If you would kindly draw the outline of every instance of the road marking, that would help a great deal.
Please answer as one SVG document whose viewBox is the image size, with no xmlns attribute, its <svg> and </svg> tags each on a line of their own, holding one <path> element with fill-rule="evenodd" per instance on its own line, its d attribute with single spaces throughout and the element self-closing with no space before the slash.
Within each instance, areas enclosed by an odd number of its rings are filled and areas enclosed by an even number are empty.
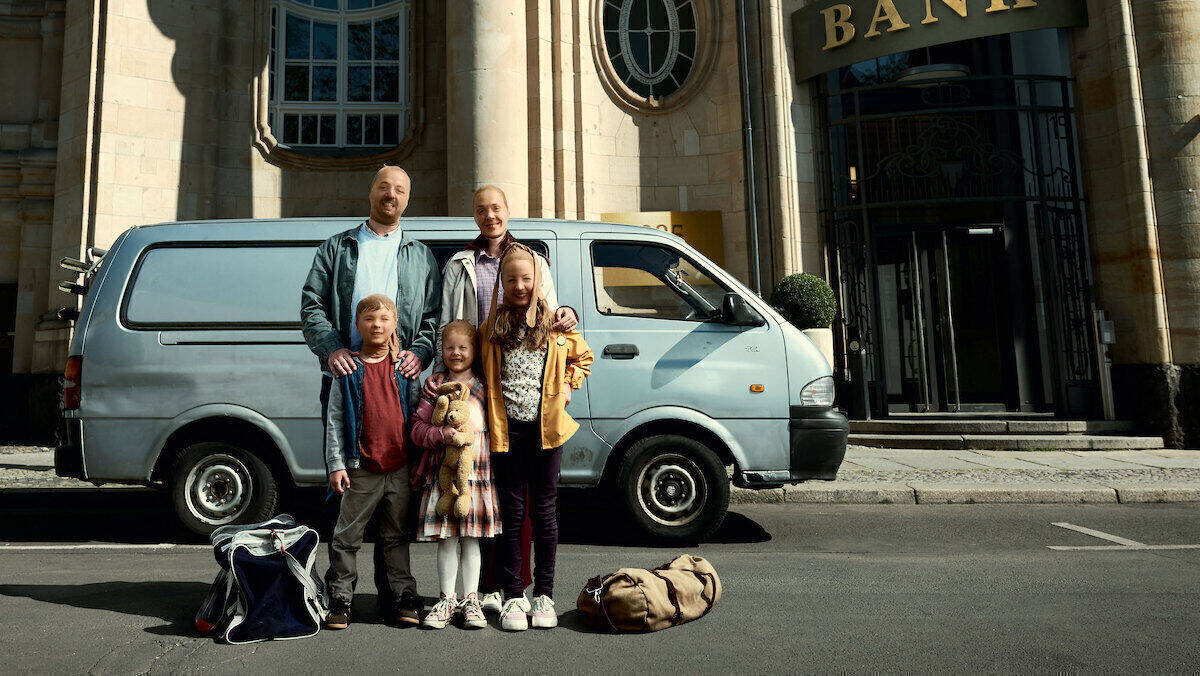
<svg viewBox="0 0 1200 676">
<path fill-rule="evenodd" d="M 1179 550 L 1200 549 L 1200 544 L 1192 545 L 1138 545 L 1134 546 L 1122 545 L 1094 546 L 1048 546 L 1049 549 L 1060 551 L 1077 551 L 1081 550 L 1098 551 L 1115 551 L 1128 550 L 1132 551 L 1147 550 Z"/>
<path fill-rule="evenodd" d="M 1130 546 L 1137 546 L 1145 544 L 1140 542 L 1131 540 L 1096 530 L 1064 522 L 1057 522 L 1051 524 L 1061 528 L 1072 530 L 1101 539 L 1107 540 L 1121 545 Z"/>
<path fill-rule="evenodd" d="M 1151 545 L 1092 529 L 1065 522 L 1055 522 L 1050 525 L 1076 531 L 1100 539 L 1118 543 L 1113 545 L 1079 546 L 1048 546 L 1049 549 L 1060 551 L 1114 551 L 1181 550 L 1200 549 L 1200 544 L 1170 545 Z"/>
<path fill-rule="evenodd" d="M 36 545 L 10 545 L 6 544 L 0 545 L 0 551 L 38 551 L 61 550 L 153 550 L 204 548 L 209 548 L 209 545 L 179 545 L 171 543 L 140 544 L 85 543 L 80 544 Z"/>
</svg>

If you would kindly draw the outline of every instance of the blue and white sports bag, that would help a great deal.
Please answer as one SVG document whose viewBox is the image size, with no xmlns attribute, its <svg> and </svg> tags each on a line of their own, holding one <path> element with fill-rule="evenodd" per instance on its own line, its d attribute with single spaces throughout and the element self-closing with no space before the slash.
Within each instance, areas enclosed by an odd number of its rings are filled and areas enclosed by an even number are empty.
<svg viewBox="0 0 1200 676">
<path fill-rule="evenodd" d="M 315 530 L 303 525 L 297 525 L 291 515 L 281 515 L 258 524 L 225 526 L 214 531 L 211 537 L 215 557 L 221 569 L 195 619 L 195 626 L 201 632 L 233 645 L 275 639 L 303 638 L 317 633 L 328 612 L 328 603 L 322 581 L 313 571 L 319 538 Z"/>
</svg>

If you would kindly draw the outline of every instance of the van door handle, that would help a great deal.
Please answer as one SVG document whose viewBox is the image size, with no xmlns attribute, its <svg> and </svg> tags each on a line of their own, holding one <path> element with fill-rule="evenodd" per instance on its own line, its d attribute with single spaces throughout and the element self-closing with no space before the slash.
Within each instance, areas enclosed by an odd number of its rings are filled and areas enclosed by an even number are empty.
<svg viewBox="0 0 1200 676">
<path fill-rule="evenodd" d="M 640 354 L 636 345 L 630 344 L 611 344 L 603 347 L 602 355 L 615 359 L 632 359 Z"/>
</svg>

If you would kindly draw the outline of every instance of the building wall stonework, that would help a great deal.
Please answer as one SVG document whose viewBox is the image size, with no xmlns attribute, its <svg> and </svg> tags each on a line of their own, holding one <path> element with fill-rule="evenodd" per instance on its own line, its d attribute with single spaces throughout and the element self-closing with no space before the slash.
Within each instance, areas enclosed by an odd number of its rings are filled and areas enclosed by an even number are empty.
<svg viewBox="0 0 1200 676">
<path fill-rule="evenodd" d="M 65 296 L 49 287 L 53 230 L 52 220 L 56 174 L 56 147 L 58 142 L 64 20 L 64 3 L 60 0 L 29 0 L 0 4 L 0 89 L 5 94 L 0 103 L 0 304 L 6 316 L 0 317 L 0 356 L 6 363 L 0 365 L 0 425 L 12 439 L 30 439 L 32 423 L 44 423 L 55 415 L 53 382 L 37 384 L 25 376 L 34 366 L 57 356 L 50 339 L 66 335 L 67 322 L 46 316 L 46 311 L 68 303 Z"/>
<path fill-rule="evenodd" d="M 1090 26 L 1072 31 L 1072 67 L 1078 81 L 1080 145 L 1085 193 L 1089 200 L 1089 224 L 1097 304 L 1115 321 L 1118 342 L 1112 347 L 1115 397 L 1119 416 L 1140 420 L 1175 445 L 1200 441 L 1200 427 L 1194 422 L 1200 412 L 1195 377 L 1200 356 L 1200 211 L 1197 126 L 1193 111 L 1200 95 L 1200 44 L 1193 38 L 1200 26 L 1200 7 L 1188 2 L 1089 1 Z"/>
<path fill-rule="evenodd" d="M 736 24 L 727 3 L 712 2 L 716 58 L 699 91 L 680 107 L 666 113 L 630 112 L 606 89 L 597 72 L 591 44 L 602 39 L 592 21 L 592 10 L 588 2 L 575 2 L 576 20 L 570 27 L 578 33 L 564 33 L 560 39 L 563 53 L 579 66 L 574 72 L 563 67 L 563 74 L 574 82 L 562 91 L 576 94 L 580 99 L 555 119 L 564 120 L 562 159 L 551 158 L 563 167 L 562 197 L 555 193 L 556 217 L 597 219 L 606 212 L 716 210 L 722 212 L 726 269 L 745 281 L 748 277 L 747 240 Z"/>
<path fill-rule="evenodd" d="M 618 104 L 602 84 L 596 68 L 594 41 L 603 39 L 593 21 L 593 3 L 586 0 L 509 0 L 475 8 L 508 18 L 523 50 L 493 51 L 469 27 L 495 23 L 448 16 L 445 1 L 418 2 L 419 41 L 415 48 L 422 86 L 413 112 L 422 122 L 410 153 L 398 160 L 414 179 L 408 216 L 466 213 L 470 190 L 481 183 L 505 183 L 516 215 L 597 219 L 610 212 L 714 210 L 722 212 L 727 267 L 742 278 L 748 275 L 736 23 L 724 3 L 712 2 L 715 60 L 694 97 L 672 113 L 634 112 Z M 64 299 L 55 286 L 71 276 L 48 262 L 64 256 L 81 257 L 89 246 L 106 247 L 129 226 L 165 221 L 216 218 L 331 216 L 362 214 L 372 168 L 299 169 L 276 159 L 257 142 L 256 107 L 262 107 L 268 45 L 263 28 L 271 7 L 268 0 L 239 3 L 196 3 L 177 0 L 64 0 L 66 48 L 59 44 L 61 81 L 47 80 L 61 107 L 62 137 L 57 149 L 52 225 L 41 232 L 44 256 L 32 270 L 30 307 L 39 314 Z M 65 354 L 66 333 L 45 333 L 36 341 L 32 325 L 23 334 L 45 347 L 35 362 L 32 351 L 20 368 L 49 373 L 60 371 Z M 486 69 L 503 69 L 511 81 L 485 97 L 478 87 L 499 82 Z M 511 89 L 525 90 L 525 107 L 504 102 Z M 495 126 L 515 120 L 514 133 L 495 134 Z M 505 162 L 515 147 L 529 162 Z M 457 174 L 447 171 L 452 156 Z"/>
<path fill-rule="evenodd" d="M 54 245 L 51 257 L 80 257 L 88 246 L 106 247 L 127 227 L 164 221 L 215 218 L 284 217 L 364 215 L 373 167 L 342 171 L 280 167 L 254 144 L 253 112 L 261 97 L 257 82 L 266 75 L 268 43 L 262 27 L 270 9 L 267 0 L 239 3 L 198 3 L 181 0 L 68 0 L 66 28 L 68 49 L 63 53 L 62 118 L 64 138 L 57 157 L 62 170 L 54 196 Z M 424 120 L 416 146 L 400 161 L 414 179 L 409 215 L 445 214 L 444 3 L 429 2 L 420 19 L 425 38 L 418 45 L 424 89 L 415 114 Z M 51 352 L 31 367 L 35 371 L 61 371 L 66 341 L 59 339 Z M 52 289 L 70 274 L 42 265 L 41 289 Z"/>
<path fill-rule="evenodd" d="M 739 70 L 738 3 L 708 1 L 713 55 L 688 98 L 669 110 L 637 109 L 610 91 L 596 60 L 605 57 L 595 0 L 500 0 L 460 7 L 441 0 L 419 0 L 414 64 L 420 83 L 412 114 L 421 122 L 399 162 L 414 179 L 408 216 L 466 214 L 471 190 L 483 183 L 499 183 L 508 190 L 514 216 L 593 219 L 612 212 L 720 211 L 726 268 L 746 282 L 752 279 L 749 229 L 757 227 L 763 290 L 786 273 L 802 271 L 824 274 L 824 238 L 819 206 L 818 137 L 809 81 L 797 81 L 790 17 L 809 0 L 769 0 L 746 4 L 758 224 L 748 224 L 742 85 Z M 32 0 L 0 6 L 0 57 L 30 66 L 0 73 L 0 87 L 19 93 L 0 103 L 0 284 L 17 285 L 12 368 L 21 373 L 59 373 L 65 359 L 68 329 L 44 313 L 72 301 L 55 287 L 70 276 L 52 263 L 62 256 L 81 257 L 88 246 L 106 247 L 129 226 L 172 220 L 363 215 L 372 167 L 294 166 L 260 143 L 270 0 L 205 4 L 183 0 Z M 1116 376 L 1133 394 L 1152 390 L 1170 413 L 1156 426 L 1178 441 L 1188 434 L 1182 423 L 1189 366 L 1200 361 L 1200 228 L 1195 121 L 1187 114 L 1199 93 L 1197 42 L 1183 38 L 1198 29 L 1197 8 L 1186 0 L 1139 3 L 1090 0 L 1091 26 L 1069 31 L 1078 99 L 1079 134 L 1098 305 L 1117 321 Z M 487 31 L 503 25 L 507 47 L 495 50 Z M 1152 399 L 1128 393 L 1123 410 Z"/>
</svg>

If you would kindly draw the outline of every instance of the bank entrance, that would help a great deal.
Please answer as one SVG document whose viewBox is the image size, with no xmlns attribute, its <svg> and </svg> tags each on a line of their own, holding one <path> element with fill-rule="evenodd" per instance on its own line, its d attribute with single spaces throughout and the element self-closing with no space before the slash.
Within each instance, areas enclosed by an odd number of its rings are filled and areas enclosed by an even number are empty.
<svg viewBox="0 0 1200 676">
<path fill-rule="evenodd" d="M 843 401 L 856 417 L 884 417 L 901 413 L 1048 412 L 1070 417 L 1095 415 L 1099 405 L 1094 322 L 1084 203 L 1080 195 L 1072 88 L 1060 31 L 1049 30 L 979 39 L 896 54 L 835 71 L 818 80 L 822 200 L 829 263 L 841 310 L 837 328 Z"/>
</svg>

